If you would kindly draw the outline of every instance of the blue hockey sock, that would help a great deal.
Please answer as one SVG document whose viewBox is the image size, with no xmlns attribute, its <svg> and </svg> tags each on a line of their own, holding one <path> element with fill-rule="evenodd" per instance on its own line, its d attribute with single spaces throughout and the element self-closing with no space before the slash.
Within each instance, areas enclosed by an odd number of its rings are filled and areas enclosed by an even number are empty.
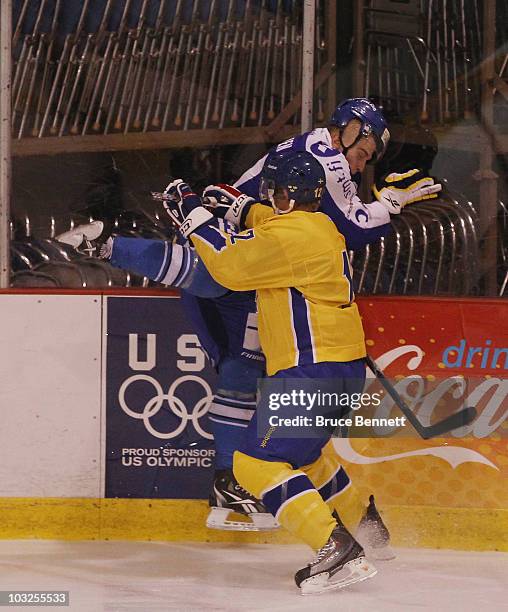
<svg viewBox="0 0 508 612">
<path fill-rule="evenodd" d="M 223 422 L 218 418 L 210 416 L 209 417 L 212 433 L 214 437 L 216 453 L 215 456 L 215 469 L 218 470 L 232 468 L 233 462 L 233 455 L 242 443 L 245 435 L 246 426 L 234 426 L 229 422 Z"/>
<path fill-rule="evenodd" d="M 243 359 L 224 358 L 219 365 L 218 389 L 209 411 L 209 419 L 215 441 L 216 454 L 215 463 L 216 469 L 232 468 L 233 462 L 233 453 L 242 446 L 247 431 L 247 427 L 255 411 L 256 399 L 257 379 L 262 377 L 262 373 L 258 367 L 254 367 Z"/>
</svg>

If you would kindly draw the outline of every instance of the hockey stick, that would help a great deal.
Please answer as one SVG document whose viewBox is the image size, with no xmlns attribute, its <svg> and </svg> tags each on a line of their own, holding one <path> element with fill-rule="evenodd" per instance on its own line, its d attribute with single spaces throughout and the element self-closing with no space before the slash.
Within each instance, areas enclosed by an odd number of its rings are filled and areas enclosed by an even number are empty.
<svg viewBox="0 0 508 612">
<path fill-rule="evenodd" d="M 470 424 L 477 414 L 475 407 L 466 407 L 439 422 L 429 426 L 422 425 L 413 412 L 400 396 L 384 374 L 371 357 L 367 355 L 365 358 L 365 362 L 379 380 L 385 389 L 420 436 L 424 439 L 440 436 L 459 427 Z"/>
<path fill-rule="evenodd" d="M 169 217 L 174 227 L 178 230 L 181 228 L 182 222 L 177 214 L 174 213 L 172 209 L 164 204 L 164 208 L 166 213 Z M 164 202 L 173 202 L 176 200 L 165 193 L 159 192 L 149 192 L 153 200 Z"/>
</svg>

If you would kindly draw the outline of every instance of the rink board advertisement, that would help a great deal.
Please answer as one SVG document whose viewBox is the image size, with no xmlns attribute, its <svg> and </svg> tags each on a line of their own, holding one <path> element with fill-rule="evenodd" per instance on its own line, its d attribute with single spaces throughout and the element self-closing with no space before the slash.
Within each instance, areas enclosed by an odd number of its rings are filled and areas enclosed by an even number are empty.
<svg viewBox="0 0 508 612">
<path fill-rule="evenodd" d="M 210 487 L 214 453 L 212 437 L 209 431 L 207 412 L 211 400 L 215 374 L 205 360 L 197 339 L 186 319 L 178 298 L 136 297 L 132 298 L 111 296 L 107 298 L 106 310 L 107 347 L 106 352 L 106 460 L 105 497 L 164 498 L 204 498 Z"/>
<path fill-rule="evenodd" d="M 3 342 L 3 349 L 0 353 L 0 406 L 2 410 L 0 478 L 0 497 L 99 497 L 101 477 L 101 295 L 34 295 L 10 294 L 0 296 L 0 336 Z"/>
<path fill-rule="evenodd" d="M 468 437 L 454 435 L 432 440 L 394 438 L 378 439 L 335 440 L 334 445 L 351 477 L 364 496 L 374 491 L 381 504 L 468 508 L 508 508 L 508 302 L 500 300 L 397 298 L 380 297 L 359 299 L 368 352 L 391 379 L 416 375 L 431 381 L 446 383 L 462 375 L 469 383 L 461 398 L 464 405 L 477 407 L 478 415 L 472 424 L 460 432 Z M 421 419 L 431 421 L 433 414 L 419 414 Z"/>
<path fill-rule="evenodd" d="M 216 375 L 206 363 L 178 296 L 160 292 L 136 297 L 101 294 L 58 295 L 13 293 L 0 297 L 0 309 L 7 349 L 2 364 L 2 405 L 7 408 L 3 431 L 1 537 L 184 539 L 229 538 L 223 531 L 212 534 L 204 527 L 213 466 L 214 449 L 206 418 Z M 459 398 L 479 411 L 465 438 L 450 434 L 446 438 L 426 440 L 413 438 L 335 439 L 333 444 L 347 472 L 365 500 L 373 492 L 393 529 L 394 541 L 402 545 L 444 546 L 465 549 L 508 550 L 508 410 L 507 401 L 508 331 L 506 300 L 380 297 L 359 299 L 368 351 L 393 381 L 415 374 L 427 380 L 446 381 L 463 374 L 472 383 Z M 420 420 L 434 423 L 439 411 L 417 415 Z"/>
<path fill-rule="evenodd" d="M 364 497 L 374 492 L 382 504 L 469 508 L 508 508 L 508 439 L 507 373 L 508 361 L 508 326 L 505 301 L 497 300 L 397 298 L 380 297 L 359 299 L 369 353 L 392 379 L 416 374 L 428 380 L 447 379 L 462 375 L 470 381 L 463 403 L 478 407 L 478 416 L 465 432 L 467 437 L 450 435 L 445 439 L 423 440 L 417 438 L 335 439 L 334 445 L 351 477 Z M 214 449 L 204 414 L 207 393 L 212 394 L 214 374 L 198 354 L 197 340 L 185 319 L 179 299 L 108 297 L 107 302 L 107 430 L 106 497 L 207 498 Z M 419 416 L 432 422 L 432 413 Z M 203 454 L 193 458 L 192 452 Z"/>
</svg>

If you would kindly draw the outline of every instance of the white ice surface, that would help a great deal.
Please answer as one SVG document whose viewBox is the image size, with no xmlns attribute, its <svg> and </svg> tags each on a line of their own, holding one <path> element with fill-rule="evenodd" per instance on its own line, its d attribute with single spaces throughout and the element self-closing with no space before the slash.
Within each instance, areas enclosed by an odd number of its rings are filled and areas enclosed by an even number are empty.
<svg viewBox="0 0 508 612">
<path fill-rule="evenodd" d="M 293 582 L 293 573 L 310 559 L 306 547 L 294 546 L 135 542 L 101 542 L 0 541 L 0 590 L 70 590 L 71 610 L 80 612 L 125 611 L 145 612 L 172 610 L 186 611 L 203 610 L 239 611 L 250 610 L 284 611 L 397 612 L 416 610 L 470 612 L 508 610 L 508 554 L 462 552 L 442 550 L 397 549 L 398 559 L 388 562 L 378 562 L 378 574 L 372 579 L 340 591 L 334 591 L 315 596 L 301 596 Z M 64 611 L 69 608 L 38 608 Z"/>
</svg>

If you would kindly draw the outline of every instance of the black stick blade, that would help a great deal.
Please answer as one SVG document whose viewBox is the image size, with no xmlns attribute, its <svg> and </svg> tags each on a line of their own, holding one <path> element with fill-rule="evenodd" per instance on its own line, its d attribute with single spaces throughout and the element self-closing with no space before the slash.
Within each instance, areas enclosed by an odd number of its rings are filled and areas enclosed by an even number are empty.
<svg viewBox="0 0 508 612">
<path fill-rule="evenodd" d="M 477 410 L 473 407 L 467 407 L 453 414 L 433 425 L 426 427 L 421 427 L 420 435 L 425 439 L 442 436 L 442 435 L 460 427 L 470 424 L 477 417 Z"/>
</svg>

